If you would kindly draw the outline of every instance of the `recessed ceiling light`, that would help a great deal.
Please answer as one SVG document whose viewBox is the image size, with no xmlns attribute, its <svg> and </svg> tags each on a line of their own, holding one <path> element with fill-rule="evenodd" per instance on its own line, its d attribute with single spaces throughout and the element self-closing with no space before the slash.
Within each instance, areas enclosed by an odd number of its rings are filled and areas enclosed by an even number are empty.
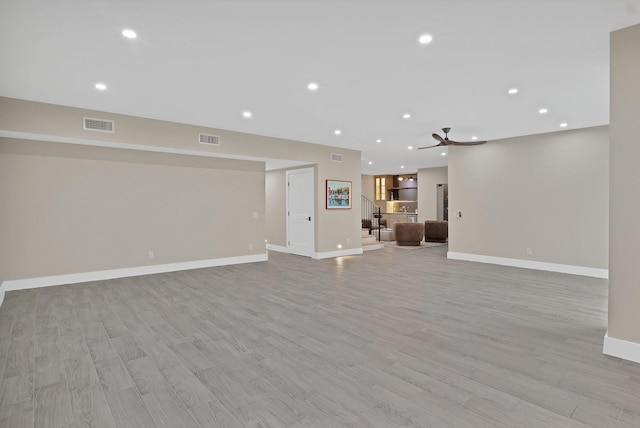
<svg viewBox="0 0 640 428">
<path fill-rule="evenodd" d="M 403 169 L 406 167 L 403 165 L 401 165 L 400 168 Z"/>
<path fill-rule="evenodd" d="M 376 143 L 382 143 L 382 140 L 380 139 L 376 139 Z"/>
<path fill-rule="evenodd" d="M 433 36 L 429 34 L 424 34 L 419 37 L 419 43 L 423 44 L 427 44 L 433 41 Z"/>
<path fill-rule="evenodd" d="M 472 135 L 471 140 L 476 140 L 479 138 L 477 136 L 473 136 Z"/>
<path fill-rule="evenodd" d="M 102 83 L 96 83 L 95 86 L 96 89 L 101 91 L 105 91 L 107 88 L 106 84 Z"/>
<path fill-rule="evenodd" d="M 319 85 L 315 82 L 310 82 L 307 86 L 308 90 L 311 91 L 316 91 L 319 87 Z"/>
<path fill-rule="evenodd" d="M 342 133 L 340 129 L 336 129 L 334 132 L 335 135 L 341 135 L 341 133 Z"/>
<path fill-rule="evenodd" d="M 541 114 L 545 114 L 548 113 L 548 109 L 546 108 L 542 108 L 537 111 Z"/>
<path fill-rule="evenodd" d="M 565 122 L 561 123 L 559 126 L 562 128 L 564 128 L 568 126 L 569 125 Z"/>
<path fill-rule="evenodd" d="M 248 111 L 243 111 L 242 114 L 243 117 L 248 119 L 251 118 L 252 118 L 252 112 Z"/>
<path fill-rule="evenodd" d="M 137 38 L 137 33 L 134 31 L 130 29 L 124 29 L 121 34 L 126 38 L 130 39 L 134 39 Z"/>
<path fill-rule="evenodd" d="M 441 155 L 441 156 L 445 156 L 448 154 L 446 152 L 442 152 Z"/>
<path fill-rule="evenodd" d="M 374 163 L 371 161 L 369 161 L 368 164 L 371 165 Z"/>
<path fill-rule="evenodd" d="M 412 116 L 408 113 L 404 113 L 406 114 L 403 114 L 403 118 L 406 119 L 408 119 Z"/>
<path fill-rule="evenodd" d="M 408 149 L 411 150 L 413 149 L 413 146 L 408 146 Z"/>
<path fill-rule="evenodd" d="M 512 95 L 518 93 L 519 90 L 516 88 L 511 88 L 507 91 L 509 92 L 507 93 Z"/>
</svg>

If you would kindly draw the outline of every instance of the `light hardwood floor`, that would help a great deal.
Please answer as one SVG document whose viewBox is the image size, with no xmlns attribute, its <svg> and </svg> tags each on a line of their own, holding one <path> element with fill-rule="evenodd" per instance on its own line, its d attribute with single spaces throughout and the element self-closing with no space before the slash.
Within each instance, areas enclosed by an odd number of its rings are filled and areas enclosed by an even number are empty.
<svg viewBox="0 0 640 428">
<path fill-rule="evenodd" d="M 606 324 L 607 284 L 604 280 L 446 259 L 446 246 L 410 250 L 391 247 L 357 256 L 318 260 L 270 252 L 269 262 L 213 268 L 7 293 L 0 315 L 0 427 L 8 427 L 379 427 L 640 427 L 640 365 L 601 355 Z"/>
</svg>

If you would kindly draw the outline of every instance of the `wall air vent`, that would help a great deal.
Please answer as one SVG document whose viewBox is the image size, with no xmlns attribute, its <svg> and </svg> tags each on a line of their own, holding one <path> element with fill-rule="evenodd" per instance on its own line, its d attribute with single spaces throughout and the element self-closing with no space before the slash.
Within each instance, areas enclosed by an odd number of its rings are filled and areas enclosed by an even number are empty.
<svg viewBox="0 0 640 428">
<path fill-rule="evenodd" d="M 200 133 L 199 136 L 199 143 L 202 144 L 218 146 L 220 145 L 220 137 L 216 135 L 213 135 Z"/>
<path fill-rule="evenodd" d="M 331 161 L 336 162 L 343 162 L 343 154 L 331 153 Z"/>
<path fill-rule="evenodd" d="M 84 117 L 84 130 L 94 131 L 105 132 L 113 133 L 115 124 L 113 120 L 109 120 L 93 118 Z"/>
</svg>

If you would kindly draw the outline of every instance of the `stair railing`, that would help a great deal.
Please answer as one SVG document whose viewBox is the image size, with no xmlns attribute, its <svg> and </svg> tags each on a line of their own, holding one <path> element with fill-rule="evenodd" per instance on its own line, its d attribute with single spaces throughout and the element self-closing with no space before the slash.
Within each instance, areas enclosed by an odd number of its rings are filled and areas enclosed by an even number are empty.
<svg viewBox="0 0 640 428">
<path fill-rule="evenodd" d="M 380 243 L 381 240 L 380 228 L 381 230 L 380 220 L 382 217 L 380 208 L 376 206 L 373 202 L 363 195 L 361 195 L 361 218 L 364 220 L 369 220 L 369 233 L 371 234 L 372 230 L 377 230 L 377 238 Z M 379 221 L 374 221 L 375 218 Z"/>
</svg>

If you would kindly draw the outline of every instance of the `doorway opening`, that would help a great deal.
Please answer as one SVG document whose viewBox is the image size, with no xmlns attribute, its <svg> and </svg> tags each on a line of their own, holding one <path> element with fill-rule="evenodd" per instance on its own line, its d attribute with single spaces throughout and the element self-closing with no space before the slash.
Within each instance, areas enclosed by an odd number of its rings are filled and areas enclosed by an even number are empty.
<svg viewBox="0 0 640 428">
<path fill-rule="evenodd" d="M 448 221 L 448 184 L 437 184 L 437 220 L 442 221 Z"/>
</svg>

